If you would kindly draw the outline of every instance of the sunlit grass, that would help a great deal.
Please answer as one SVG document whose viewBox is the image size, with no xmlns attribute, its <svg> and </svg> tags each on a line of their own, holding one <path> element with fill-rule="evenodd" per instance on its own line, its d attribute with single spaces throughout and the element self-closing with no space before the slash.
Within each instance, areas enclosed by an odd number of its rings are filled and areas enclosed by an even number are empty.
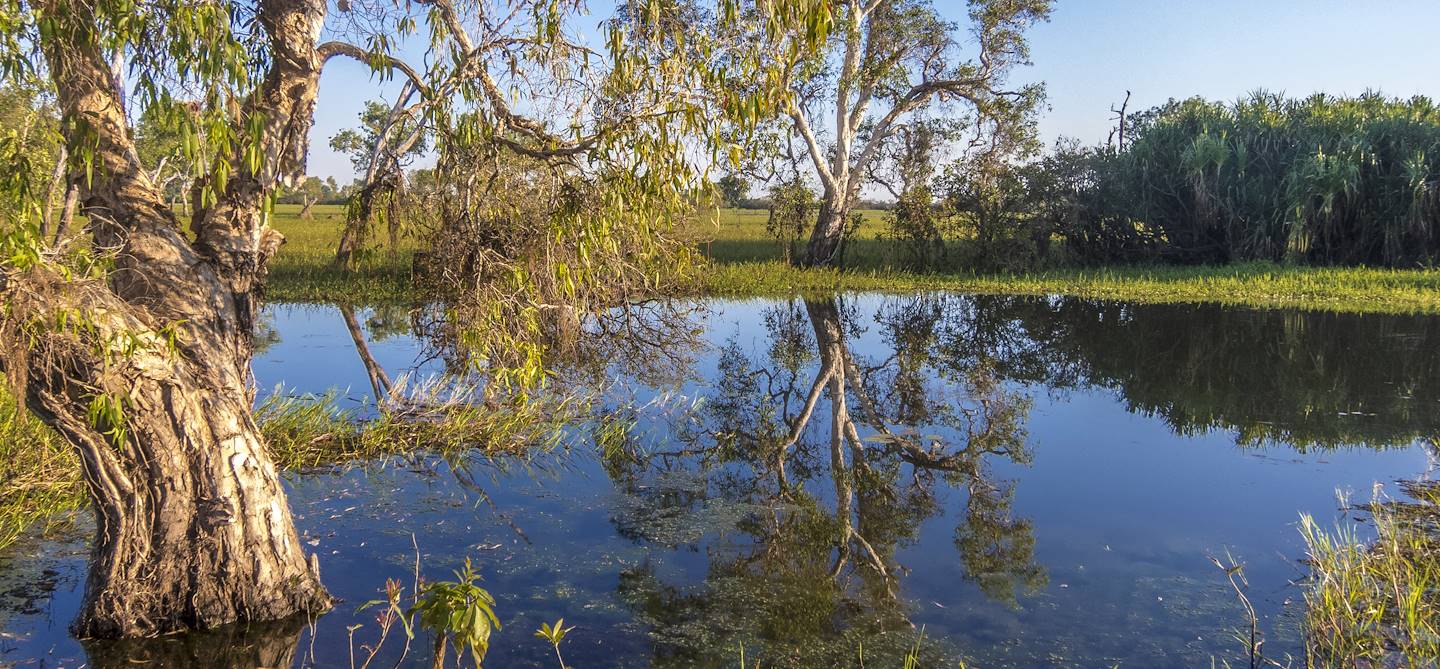
<svg viewBox="0 0 1440 669">
<path fill-rule="evenodd" d="M 418 452 L 445 454 L 476 452 L 489 455 L 511 454 L 520 455 L 555 448 L 564 436 L 567 427 L 584 419 L 589 404 L 576 396 L 549 396 L 492 403 L 473 401 L 473 393 L 427 388 L 379 411 L 341 408 L 330 395 L 288 395 L 277 391 L 266 398 L 257 409 L 257 417 L 271 454 L 280 468 L 297 470 Z"/>
<path fill-rule="evenodd" d="M 1440 533 L 1440 484 L 1434 481 L 1407 485 L 1412 500 L 1401 503 L 1376 498 L 1369 507 L 1369 517 L 1375 533 L 1374 541 L 1364 541 L 1354 526 L 1343 526 L 1331 531 L 1322 530 L 1309 516 L 1302 518 L 1302 529 L 1309 553 L 1311 579 L 1305 590 L 1306 609 L 1305 619 L 1308 650 L 1321 666 L 1370 666 L 1431 667 L 1440 655 Z"/>
<path fill-rule="evenodd" d="M 378 411 L 374 407 L 343 409 L 331 395 L 291 395 L 276 391 L 260 402 L 256 416 L 270 453 L 279 468 L 294 471 L 372 460 L 388 456 L 421 453 L 448 455 L 463 453 L 524 456 L 558 447 L 568 428 L 585 419 L 590 405 L 579 396 L 555 395 L 487 403 L 473 399 L 478 395 L 462 388 L 422 388 Z M 0 393 L 0 551 L 27 534 L 69 517 L 68 513 L 85 507 L 86 502 L 79 464 L 71 448 L 54 432 L 14 405 L 11 393 Z"/>
<path fill-rule="evenodd" d="M 56 433 L 18 406 L 10 392 L 0 392 L 0 551 L 14 542 L 29 528 L 62 520 L 67 512 L 81 508 L 85 502 L 78 463 L 69 445 Z"/>
<path fill-rule="evenodd" d="M 764 210 L 722 210 L 718 224 L 699 231 L 714 240 L 703 245 L 711 263 L 701 271 L 700 291 L 705 294 L 732 297 L 784 295 L 809 292 L 944 290 L 988 294 L 1059 295 L 1156 303 L 1209 302 L 1258 307 L 1286 307 L 1366 313 L 1440 314 L 1440 270 L 1422 269 L 1408 270 L 1285 266 L 1268 263 L 1191 267 L 1157 266 L 1052 269 L 1011 275 L 923 272 L 906 269 L 880 235 L 884 212 L 868 211 L 847 256 L 852 268 L 844 271 L 800 269 L 779 261 L 779 244 L 766 235 Z M 403 242 L 397 250 L 382 248 L 369 252 L 356 273 L 335 270 L 330 263 L 342 221 L 339 206 L 316 205 L 311 221 L 298 220 L 298 207 L 281 205 L 275 225 L 288 237 L 273 265 L 267 298 L 280 301 L 376 303 L 415 300 L 410 284 L 410 264 L 415 248 L 413 242 Z"/>
<path fill-rule="evenodd" d="M 983 294 L 1060 295 L 1154 303 L 1207 302 L 1260 307 L 1287 307 L 1365 313 L 1440 314 L 1440 271 L 1355 268 L 1313 268 L 1254 263 L 1216 267 L 1172 267 L 1154 266 L 1060 269 L 1013 275 L 930 274 L 901 271 L 868 270 L 848 271 L 799 269 L 774 261 L 732 264 L 715 264 L 704 272 L 704 289 L 709 294 L 729 296 L 777 295 L 811 292 L 944 290 Z"/>
</svg>

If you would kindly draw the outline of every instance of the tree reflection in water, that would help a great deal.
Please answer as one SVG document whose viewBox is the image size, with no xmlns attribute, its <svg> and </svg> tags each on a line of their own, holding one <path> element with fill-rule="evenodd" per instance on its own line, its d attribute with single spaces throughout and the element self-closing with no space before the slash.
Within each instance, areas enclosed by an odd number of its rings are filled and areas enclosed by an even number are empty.
<svg viewBox="0 0 1440 669">
<path fill-rule="evenodd" d="M 909 623 L 909 604 L 899 595 L 906 571 L 896 552 L 917 541 L 921 524 L 944 513 L 937 488 L 944 486 L 968 492 L 954 540 L 966 575 L 989 596 L 1014 605 L 1018 594 L 1042 587 L 1047 577 L 1035 560 L 1032 526 L 1011 514 L 1012 486 L 991 476 L 987 462 L 995 457 L 1026 465 L 1029 400 L 1002 384 L 985 361 L 959 366 L 933 356 L 931 342 L 940 313 L 924 302 L 908 302 L 876 318 L 891 353 L 885 359 L 867 360 L 855 354 L 847 342 L 863 334 L 854 313 L 838 298 L 789 303 L 767 310 L 765 320 L 771 344 L 762 359 L 752 359 L 733 341 L 722 350 L 711 395 L 672 435 L 679 447 L 649 452 L 611 451 L 607 463 L 612 478 L 633 500 L 613 517 L 620 532 L 634 541 L 706 553 L 704 584 L 693 587 L 666 582 L 672 576 L 651 563 L 622 573 L 620 590 L 654 637 L 657 666 L 718 666 L 734 662 L 741 644 L 773 666 L 840 666 L 858 661 L 863 648 L 866 660 L 887 667 L 919 642 L 922 632 Z M 929 661 L 939 661 L 945 649 L 922 645 Z"/>
</svg>

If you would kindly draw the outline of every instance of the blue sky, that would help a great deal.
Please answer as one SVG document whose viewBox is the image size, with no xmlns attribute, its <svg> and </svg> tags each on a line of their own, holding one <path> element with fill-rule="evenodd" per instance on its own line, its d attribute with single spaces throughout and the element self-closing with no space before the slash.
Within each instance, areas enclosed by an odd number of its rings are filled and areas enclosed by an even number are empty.
<svg viewBox="0 0 1440 669">
<path fill-rule="evenodd" d="M 1197 96 L 1230 101 L 1260 87 L 1298 97 L 1317 92 L 1354 95 L 1372 87 L 1394 96 L 1426 95 L 1440 99 L 1440 0 L 1058 0 L 1052 20 L 1031 32 L 1034 66 L 1021 71 L 1016 79 L 1045 81 L 1049 93 L 1047 110 L 1040 119 L 1040 130 L 1047 143 L 1062 135 L 1090 142 L 1104 141 L 1110 125 L 1110 105 L 1120 103 L 1127 89 L 1133 92 L 1131 109 L 1144 109 L 1174 98 Z M 348 182 L 354 175 L 348 159 L 328 149 L 329 137 L 353 123 L 365 100 L 393 95 L 399 85 L 374 83 L 362 65 L 346 61 L 330 64 L 324 76 L 309 162 L 309 173 Z M 941 12 L 963 23 L 966 9 L 963 0 L 934 0 Z M 590 26 L 608 14 L 608 2 L 591 2 Z"/>
</svg>

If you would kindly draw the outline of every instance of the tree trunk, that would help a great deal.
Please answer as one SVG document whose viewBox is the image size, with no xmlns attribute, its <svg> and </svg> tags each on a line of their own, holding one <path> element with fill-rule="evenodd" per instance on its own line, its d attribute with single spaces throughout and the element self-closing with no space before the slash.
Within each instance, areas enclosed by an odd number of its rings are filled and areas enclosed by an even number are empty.
<svg viewBox="0 0 1440 669">
<path fill-rule="evenodd" d="M 280 480 L 254 420 L 250 364 L 255 319 L 266 266 L 283 239 L 265 224 L 262 207 L 278 180 L 303 170 L 304 144 L 313 113 L 321 61 L 315 50 L 326 9 L 323 0 L 277 0 L 261 3 L 258 18 L 271 42 L 271 70 L 238 114 L 257 119 L 264 157 L 258 168 L 243 167 L 232 174 L 213 207 L 194 215 L 195 241 L 190 241 L 138 160 L 122 98 L 97 34 L 93 4 L 56 1 L 36 5 L 51 28 L 40 41 L 72 145 L 88 144 L 91 166 L 70 176 L 95 247 L 115 249 L 113 267 L 102 280 L 75 274 L 44 259 L 0 267 L 0 344 L 4 370 L 34 413 L 68 439 L 77 451 L 97 523 L 85 596 L 73 631 L 80 637 L 141 636 L 320 612 L 330 605 L 315 566 L 303 553 Z M 246 166 L 239 145 L 231 164 Z"/>
<path fill-rule="evenodd" d="M 346 219 L 341 238 L 338 244 L 333 264 L 338 269 L 354 269 L 360 251 L 369 235 L 376 207 L 382 198 L 393 193 L 397 183 L 393 177 L 387 175 L 372 181 L 363 186 L 346 208 Z"/>
<path fill-rule="evenodd" d="M 68 439 L 79 453 L 97 524 L 84 600 L 73 630 L 80 637 L 143 636 L 251 620 L 267 620 L 326 609 L 329 601 L 302 549 L 279 478 L 251 414 L 252 397 L 248 372 L 231 352 L 232 341 L 189 330 L 151 326 L 146 314 L 124 302 L 101 282 L 77 282 L 42 267 L 7 279 L 8 303 L 22 324 L 20 331 L 5 334 L 31 342 L 24 367 L 6 366 L 23 386 L 29 408 Z M 76 319 L 75 326 L 57 330 L 49 325 L 63 318 Z M 115 341 L 127 342 L 124 352 L 112 348 Z"/>
<path fill-rule="evenodd" d="M 804 266 L 815 267 L 832 266 L 839 263 L 841 245 L 843 241 L 848 217 L 850 204 L 848 200 L 827 192 L 817 215 L 817 220 L 808 244 L 803 262 Z"/>
</svg>

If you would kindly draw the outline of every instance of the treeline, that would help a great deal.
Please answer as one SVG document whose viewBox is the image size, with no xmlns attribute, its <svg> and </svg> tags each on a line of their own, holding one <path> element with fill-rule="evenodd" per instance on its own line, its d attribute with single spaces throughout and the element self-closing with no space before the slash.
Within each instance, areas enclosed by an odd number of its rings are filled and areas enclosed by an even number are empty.
<svg viewBox="0 0 1440 669">
<path fill-rule="evenodd" d="M 1315 265 L 1430 266 L 1440 260 L 1440 110 L 1430 98 L 1393 99 L 1374 94 L 1346 98 L 1318 95 L 1298 100 L 1260 91 L 1232 104 L 1193 98 L 1130 114 L 1107 143 L 1091 147 L 1066 139 L 1044 153 L 1019 139 L 1003 152 L 988 145 L 941 165 L 934 145 L 954 139 L 938 132 L 895 148 L 895 170 L 902 177 L 890 189 L 896 196 L 881 236 L 893 242 L 881 262 L 942 270 L 1023 270 L 1045 265 L 1092 265 L 1130 263 L 1217 264 L 1252 261 Z M 810 208 L 794 219 L 811 216 L 819 201 L 812 196 L 795 200 Z"/>
<path fill-rule="evenodd" d="M 1318 95 L 1299 100 L 1259 92 L 1231 105 L 1193 99 L 1169 104 L 1131 117 L 1132 134 L 1119 150 L 1063 148 L 1045 161 L 1052 193 L 1061 214 L 1057 228 L 1078 260 L 1093 262 L 1157 260 L 1185 263 L 1219 263 L 1254 260 L 1316 264 L 1406 266 L 1433 264 L 1440 253 L 1440 110 L 1429 98 L 1389 99 L 1373 93 L 1350 99 Z"/>
</svg>

